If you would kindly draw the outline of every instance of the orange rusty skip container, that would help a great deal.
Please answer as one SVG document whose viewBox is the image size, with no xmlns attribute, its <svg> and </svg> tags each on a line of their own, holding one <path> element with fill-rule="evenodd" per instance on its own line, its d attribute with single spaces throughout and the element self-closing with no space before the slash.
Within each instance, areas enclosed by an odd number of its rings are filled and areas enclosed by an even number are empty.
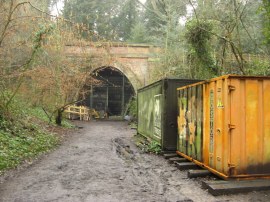
<svg viewBox="0 0 270 202">
<path fill-rule="evenodd" d="M 199 99 L 187 99 L 187 103 L 192 102 L 196 102 L 189 105 L 196 106 L 202 106 L 202 118 L 199 123 L 195 119 L 195 131 L 200 123 L 203 131 L 195 134 L 201 135 L 200 139 L 201 145 L 201 155 L 199 159 L 193 157 L 184 151 L 178 141 L 178 149 L 177 153 L 186 158 L 194 162 L 198 165 L 206 168 L 213 173 L 226 180 L 235 179 L 270 178 L 270 77 L 262 77 L 228 75 L 176 89 L 179 97 L 182 91 L 187 91 L 195 87 L 202 87 L 202 101 Z M 188 126 L 188 121 L 183 118 L 178 118 L 178 130 L 183 124 Z M 191 142 L 187 139 L 187 145 Z M 183 112 L 183 110 L 179 110 L 179 113 Z M 187 138 L 189 137 L 187 129 Z"/>
</svg>

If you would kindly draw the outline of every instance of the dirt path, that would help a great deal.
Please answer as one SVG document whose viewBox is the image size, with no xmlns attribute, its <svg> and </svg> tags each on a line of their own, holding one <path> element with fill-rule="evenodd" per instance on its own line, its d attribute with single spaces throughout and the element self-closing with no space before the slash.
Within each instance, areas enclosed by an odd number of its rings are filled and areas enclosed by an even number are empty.
<svg viewBox="0 0 270 202">
<path fill-rule="evenodd" d="M 0 185 L 0 201 L 7 202 L 11 201 L 18 202 L 51 201 L 68 202 L 87 201 L 91 202 L 106 201 L 143 201 L 147 202 L 154 201 L 205 201 L 209 202 L 214 201 L 218 202 L 223 201 L 270 201 L 270 192 L 261 192 L 228 196 L 214 197 L 208 194 L 207 191 L 201 189 L 198 180 L 191 180 L 186 178 L 186 172 L 177 170 L 173 165 L 168 164 L 166 160 L 159 156 L 140 153 L 130 139 L 135 131 L 130 130 L 126 123 L 122 122 L 89 122 L 80 124 L 84 128 L 76 132 L 55 151 L 50 154 L 27 169 L 25 169 Z"/>
</svg>

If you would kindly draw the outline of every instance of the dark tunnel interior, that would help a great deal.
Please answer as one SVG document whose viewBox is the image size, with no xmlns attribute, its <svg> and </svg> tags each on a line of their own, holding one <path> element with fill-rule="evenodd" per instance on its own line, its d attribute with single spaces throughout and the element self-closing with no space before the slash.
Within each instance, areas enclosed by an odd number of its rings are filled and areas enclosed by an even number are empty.
<svg viewBox="0 0 270 202">
<path fill-rule="evenodd" d="M 85 105 L 98 111 L 102 111 L 106 112 L 110 116 L 119 116 L 124 114 L 127 105 L 130 100 L 135 94 L 134 88 L 126 76 L 122 72 L 117 69 L 113 67 L 102 67 L 91 73 L 91 79 L 96 82 L 91 82 L 84 88 L 88 88 L 88 93 L 85 95 L 84 104 Z"/>
</svg>

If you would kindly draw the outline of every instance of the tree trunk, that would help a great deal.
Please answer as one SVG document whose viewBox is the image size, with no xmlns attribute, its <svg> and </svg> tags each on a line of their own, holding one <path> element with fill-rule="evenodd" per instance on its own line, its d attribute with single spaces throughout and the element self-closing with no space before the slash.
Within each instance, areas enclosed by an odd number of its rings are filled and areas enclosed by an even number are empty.
<svg viewBox="0 0 270 202">
<path fill-rule="evenodd" d="M 57 112 L 56 120 L 56 124 L 59 126 L 61 126 L 62 122 L 62 116 L 63 110 L 62 109 L 58 109 Z"/>
</svg>

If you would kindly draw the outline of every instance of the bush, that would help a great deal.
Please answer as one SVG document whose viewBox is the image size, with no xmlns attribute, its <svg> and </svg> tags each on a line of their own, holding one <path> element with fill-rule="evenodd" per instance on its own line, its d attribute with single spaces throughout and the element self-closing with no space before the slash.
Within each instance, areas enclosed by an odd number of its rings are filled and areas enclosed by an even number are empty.
<svg viewBox="0 0 270 202">
<path fill-rule="evenodd" d="M 270 76 L 270 63 L 268 61 L 262 60 L 254 60 L 248 64 L 247 67 L 247 71 L 246 69 L 247 75 L 251 75 L 266 76 Z"/>
</svg>

